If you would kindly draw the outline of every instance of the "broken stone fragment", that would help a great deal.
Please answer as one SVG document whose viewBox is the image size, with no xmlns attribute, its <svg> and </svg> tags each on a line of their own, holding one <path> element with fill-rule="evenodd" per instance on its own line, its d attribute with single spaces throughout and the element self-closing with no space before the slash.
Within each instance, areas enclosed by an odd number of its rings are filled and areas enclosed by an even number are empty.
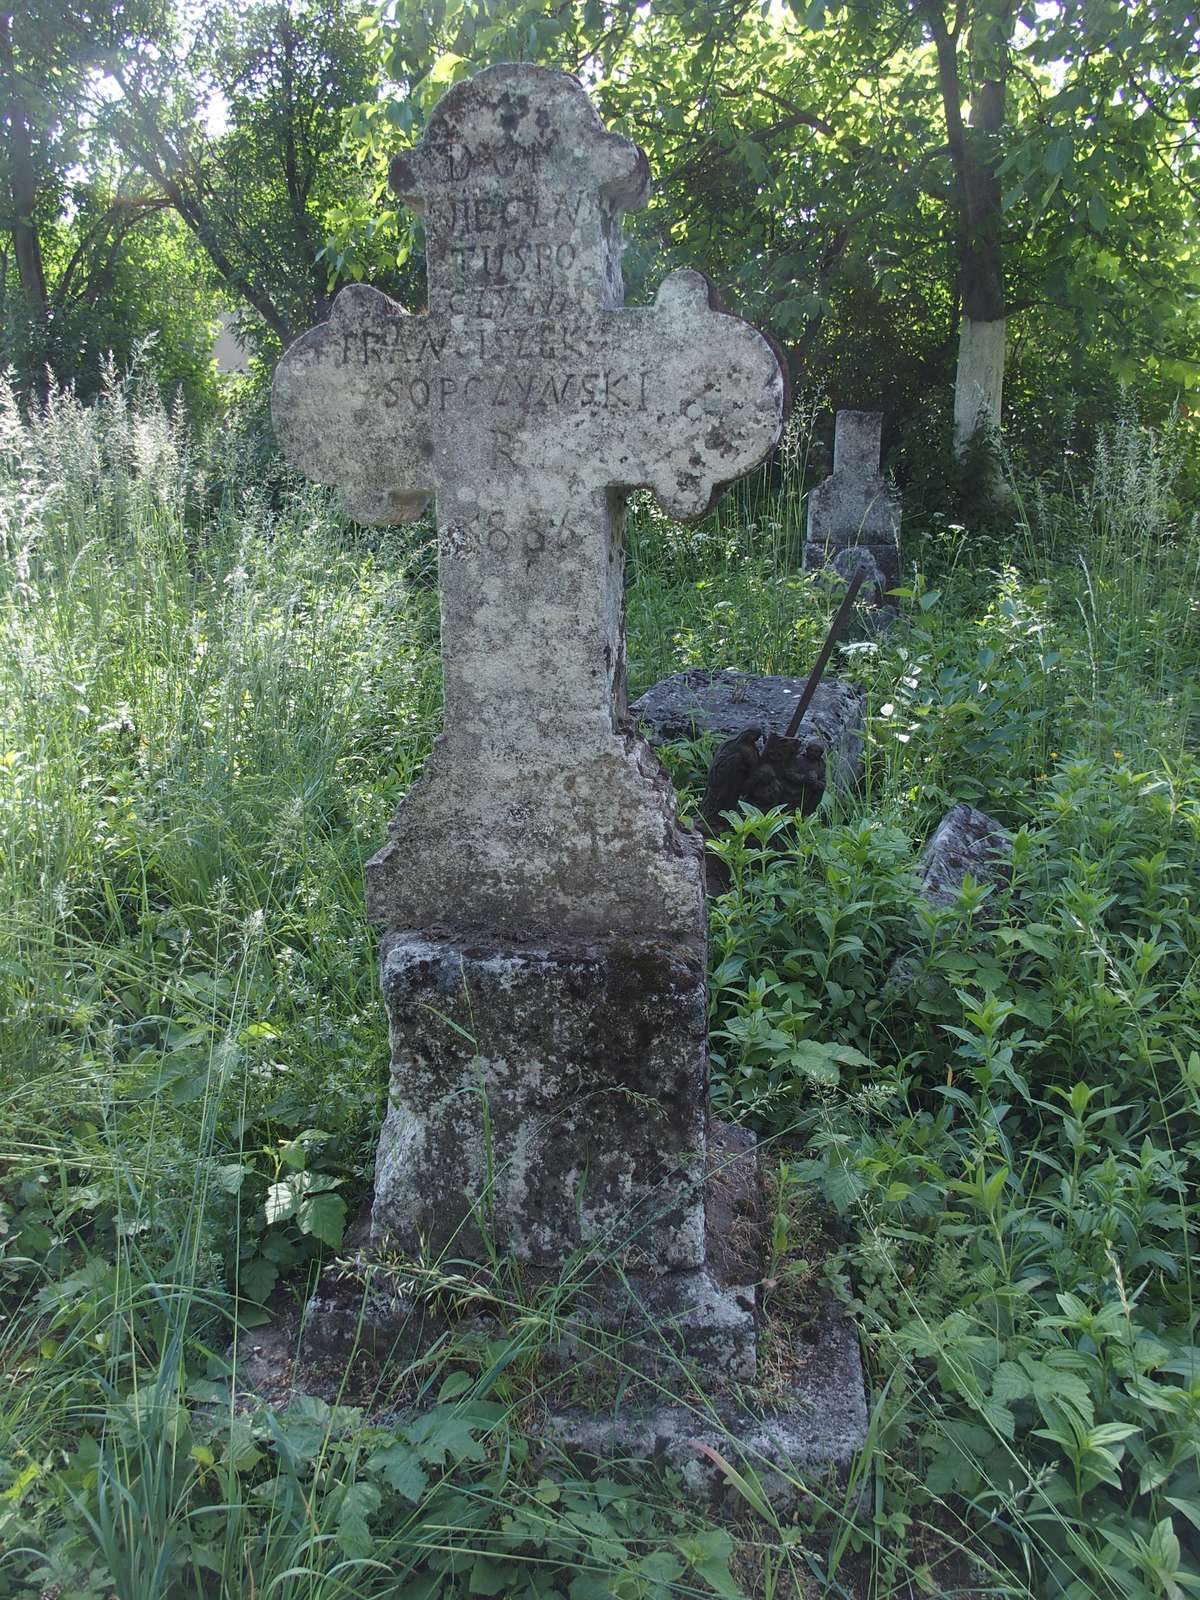
<svg viewBox="0 0 1200 1600">
<path fill-rule="evenodd" d="M 995 818 L 961 801 L 947 812 L 929 837 L 921 858 L 921 893 L 932 906 L 941 909 L 952 907 L 967 874 L 977 883 L 997 886 L 1009 878 L 1012 847 L 1010 835 Z"/>
<path fill-rule="evenodd" d="M 946 812 L 927 840 L 920 862 L 920 894 L 935 910 L 946 910 L 953 906 L 968 874 L 976 883 L 997 887 L 1009 879 L 1012 848 L 1010 835 L 996 819 L 962 801 Z M 888 976 L 888 987 L 903 988 L 913 983 L 918 966 L 914 954 L 906 953 L 893 960 Z M 989 896 L 979 918 L 985 925 L 993 919 Z"/>
</svg>

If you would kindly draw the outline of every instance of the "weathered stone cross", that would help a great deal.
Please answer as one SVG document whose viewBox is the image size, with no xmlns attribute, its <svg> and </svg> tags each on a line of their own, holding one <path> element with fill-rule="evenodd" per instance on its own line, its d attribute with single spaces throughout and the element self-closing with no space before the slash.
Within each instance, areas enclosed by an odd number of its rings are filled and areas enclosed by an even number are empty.
<svg viewBox="0 0 1200 1600">
<path fill-rule="evenodd" d="M 645 484 L 676 515 L 703 514 L 723 484 L 754 466 L 778 439 L 784 403 L 784 377 L 770 345 L 746 323 L 717 311 L 707 280 L 686 270 L 666 279 L 652 307 L 622 309 L 619 213 L 645 199 L 649 176 L 642 152 L 604 129 L 578 81 L 548 69 L 504 65 L 451 89 L 431 117 L 422 146 L 392 163 L 393 186 L 425 214 L 429 313 L 415 317 L 367 286 L 343 289 L 328 321 L 297 340 L 277 367 L 272 404 L 276 433 L 289 458 L 316 480 L 342 486 L 350 514 L 369 523 L 411 519 L 436 497 L 446 728 L 391 827 L 391 842 L 367 864 L 368 912 L 384 926 L 382 983 L 391 1025 L 392 1085 L 376 1166 L 371 1238 L 380 1247 L 479 1254 L 483 1239 L 536 1264 L 562 1264 L 578 1246 L 632 1239 L 630 1264 L 688 1310 L 687 1348 L 743 1376 L 754 1368 L 752 1289 L 717 1286 L 709 1273 L 704 1182 L 708 1134 L 706 928 L 699 838 L 678 825 L 671 784 L 625 714 L 623 490 Z"/>
<path fill-rule="evenodd" d="M 606 132 L 578 81 L 547 69 L 501 65 L 451 89 L 432 115 L 422 146 L 392 163 L 394 189 L 425 215 L 429 313 L 416 317 L 366 285 L 343 289 L 329 319 L 290 347 L 276 372 L 272 408 L 276 433 L 288 457 L 316 481 L 342 486 L 350 515 L 370 524 L 414 519 L 434 495 L 439 532 L 445 732 L 367 872 L 369 912 L 389 927 L 507 930 L 515 936 L 695 933 L 704 911 L 693 847 L 674 825 L 673 797 L 654 759 L 624 725 L 623 489 L 648 485 L 670 513 L 691 517 L 707 511 L 722 486 L 755 465 L 777 441 L 784 403 L 783 373 L 769 344 L 745 322 L 719 312 L 706 279 L 688 270 L 667 277 L 652 307 L 622 309 L 619 214 L 647 197 L 646 157 L 624 138 Z"/>
</svg>

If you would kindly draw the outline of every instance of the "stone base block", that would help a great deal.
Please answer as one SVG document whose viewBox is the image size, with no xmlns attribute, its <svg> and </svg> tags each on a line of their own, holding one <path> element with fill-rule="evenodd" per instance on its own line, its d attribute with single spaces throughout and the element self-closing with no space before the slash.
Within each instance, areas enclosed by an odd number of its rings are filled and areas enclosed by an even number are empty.
<svg viewBox="0 0 1200 1600">
<path fill-rule="evenodd" d="M 548 1412 L 539 1429 L 545 1444 L 583 1464 L 595 1460 L 634 1468 L 647 1465 L 676 1470 L 694 1496 L 736 1506 L 744 1503 L 725 1465 L 751 1479 L 776 1509 L 784 1512 L 828 1479 L 844 1482 L 867 1434 L 868 1412 L 856 1329 L 844 1309 L 830 1301 L 797 1342 L 790 1371 L 769 1390 L 752 1388 L 708 1395 L 693 1391 L 661 1404 L 618 1402 L 607 1408 L 570 1406 Z"/>
<path fill-rule="evenodd" d="M 580 1376 L 581 1393 L 591 1393 L 600 1379 L 616 1385 L 630 1375 L 663 1377 L 687 1364 L 719 1383 L 752 1382 L 756 1371 L 755 1286 L 724 1284 L 707 1268 L 667 1274 L 592 1272 L 554 1314 L 554 1332 L 540 1348 L 545 1371 Z M 444 1337 L 492 1339 L 502 1337 L 507 1317 L 497 1305 L 495 1292 L 465 1278 L 447 1277 L 445 1291 L 426 1294 L 427 1283 L 385 1270 L 365 1255 L 325 1272 L 307 1307 L 300 1348 L 305 1360 L 318 1368 L 362 1350 L 375 1364 L 410 1363 Z M 536 1322 L 538 1312 L 522 1311 Z"/>
<path fill-rule="evenodd" d="M 562 1338 L 553 1349 L 550 1366 L 602 1368 L 614 1374 L 662 1375 L 677 1370 L 682 1360 L 721 1381 L 751 1382 L 756 1374 L 755 1285 L 726 1285 L 705 1268 L 688 1272 L 667 1274 L 639 1273 L 615 1279 L 605 1276 L 586 1286 L 565 1321 Z"/>
<path fill-rule="evenodd" d="M 668 1354 L 675 1347 L 665 1324 L 649 1338 L 658 1358 L 643 1361 L 633 1340 L 593 1339 L 594 1325 L 574 1347 L 567 1330 L 557 1353 L 542 1349 L 543 1392 L 553 1397 L 541 1413 L 526 1414 L 526 1424 L 549 1460 L 563 1453 L 585 1469 L 596 1460 L 633 1469 L 675 1469 L 693 1494 L 736 1508 L 740 1495 L 724 1464 L 752 1477 L 775 1509 L 786 1510 L 804 1496 L 805 1487 L 845 1478 L 867 1435 L 867 1403 L 856 1329 L 842 1306 L 828 1299 L 810 1311 L 783 1350 L 775 1349 L 770 1374 L 760 1383 L 730 1366 L 686 1369 Z M 412 1362 L 446 1335 L 446 1323 L 408 1302 L 405 1320 L 397 1323 L 398 1302 L 381 1294 L 363 1299 L 362 1283 L 342 1277 L 342 1297 L 327 1273 L 321 1290 L 309 1304 L 301 1350 L 301 1368 L 290 1372 L 293 1389 L 327 1393 L 355 1404 L 388 1390 L 380 1375 Z M 712 1360 L 718 1345 L 728 1354 L 746 1349 L 741 1335 L 716 1316 L 691 1324 L 691 1333 L 711 1336 L 718 1342 L 705 1351 L 694 1337 L 691 1354 Z M 341 1376 L 354 1349 L 373 1355 L 360 1393 Z M 495 1316 L 480 1311 L 475 1328 L 480 1344 L 503 1333 Z M 680 1274 L 674 1289 L 684 1295 L 710 1274 Z M 262 1372 L 254 1369 L 256 1385 L 278 1404 L 286 1397 L 270 1394 Z M 390 1405 L 388 1416 L 410 1416 L 413 1409 Z M 634 1299 L 646 1288 L 645 1281 L 628 1283 Z M 653 1378 L 653 1390 L 631 1375 L 640 1372 Z M 470 1333 L 470 1323 L 457 1322 L 458 1338 Z M 294 1333 L 282 1341 L 284 1349 L 296 1350 Z M 609 1307 L 615 1323 L 620 1320 L 614 1300 Z"/>
<path fill-rule="evenodd" d="M 506 1273 L 422 1269 L 414 1263 L 372 1256 L 365 1217 L 346 1242 L 356 1253 L 326 1269 L 299 1325 L 294 1309 L 242 1342 L 237 1387 L 242 1397 L 281 1406 L 298 1391 L 365 1407 L 383 1425 L 415 1414 L 430 1355 L 477 1370 L 481 1350 L 522 1325 L 538 1358 L 537 1403 L 523 1410 L 522 1425 L 538 1439 L 549 1463 L 565 1453 L 586 1466 L 595 1461 L 678 1470 L 693 1492 L 738 1509 L 738 1495 L 724 1464 L 748 1471 L 775 1506 L 785 1509 L 831 1478 L 844 1479 L 867 1434 L 867 1409 L 856 1329 L 846 1310 L 824 1290 L 815 1264 L 810 1295 L 760 1317 L 756 1301 L 762 1273 L 765 1218 L 756 1146 L 745 1132 L 714 1123 L 709 1130 L 706 1182 L 707 1260 L 702 1268 L 676 1272 L 624 1271 L 584 1258 L 562 1274 L 526 1267 L 520 1289 Z"/>
<path fill-rule="evenodd" d="M 703 1185 L 705 1260 L 700 1267 L 672 1271 L 618 1268 L 610 1259 L 589 1257 L 560 1270 L 529 1266 L 522 1271 L 521 1306 L 536 1318 L 539 1307 L 554 1305 L 555 1336 L 539 1340 L 548 1370 L 586 1372 L 589 1387 L 597 1374 L 661 1374 L 688 1362 L 718 1383 L 753 1381 L 756 1371 L 756 1282 L 762 1274 L 762 1196 L 757 1147 L 752 1136 L 739 1128 L 714 1122 L 709 1128 Z M 347 1237 L 352 1254 L 325 1270 L 306 1310 L 302 1338 L 304 1358 L 317 1367 L 364 1350 L 372 1361 L 402 1363 L 414 1360 L 437 1340 L 453 1334 L 496 1338 L 516 1311 L 499 1303 L 500 1290 L 482 1273 L 389 1258 L 369 1245 L 366 1218 Z"/>
<path fill-rule="evenodd" d="M 381 983 L 390 1021 L 392 1057 L 389 1105 L 378 1148 L 371 1230 L 371 1251 L 428 1259 L 485 1260 L 494 1255 L 557 1268 L 579 1250 L 620 1252 L 621 1265 L 676 1270 L 698 1269 L 705 1261 L 703 1178 L 707 1090 L 707 983 L 704 944 L 651 940 L 495 948 L 426 933 L 392 936 L 384 946 Z"/>
</svg>

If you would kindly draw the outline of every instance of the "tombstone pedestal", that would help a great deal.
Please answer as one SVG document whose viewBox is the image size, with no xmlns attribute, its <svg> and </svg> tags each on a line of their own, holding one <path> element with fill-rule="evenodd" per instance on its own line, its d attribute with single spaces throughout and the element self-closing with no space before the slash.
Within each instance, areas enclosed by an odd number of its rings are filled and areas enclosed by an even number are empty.
<svg viewBox="0 0 1200 1600">
<path fill-rule="evenodd" d="M 522 1275 L 528 1302 L 499 1312 L 494 1295 L 477 1285 L 479 1310 L 473 1311 L 472 1279 L 463 1273 L 477 1258 L 460 1259 L 451 1254 L 427 1274 L 414 1271 L 409 1257 L 397 1258 L 390 1249 L 365 1248 L 325 1273 L 307 1308 L 301 1350 L 313 1369 L 331 1358 L 344 1360 L 356 1352 L 400 1369 L 418 1362 L 447 1337 L 502 1339 L 515 1315 L 542 1326 L 536 1341 L 540 1373 L 566 1395 L 558 1410 L 595 1400 L 604 1387 L 645 1377 L 677 1388 L 685 1372 L 699 1393 L 723 1393 L 757 1378 L 757 1282 L 746 1274 L 730 1279 L 731 1257 L 714 1237 L 712 1259 L 695 1268 L 664 1270 L 658 1266 L 624 1267 L 588 1255 L 555 1269 L 528 1267 Z M 459 1287 L 451 1310 L 427 1287 L 443 1278 Z M 552 1327 L 540 1311 L 551 1299 L 556 1304 Z"/>
<path fill-rule="evenodd" d="M 413 1255 L 486 1260 L 498 1255 L 539 1266 L 561 1267 L 578 1250 L 587 1249 L 631 1267 L 698 1268 L 705 1262 L 703 1187 L 707 1070 L 707 986 L 704 944 L 628 939 L 534 947 L 401 935 L 387 940 L 381 972 L 392 1042 L 391 1087 L 376 1169 L 371 1239 Z"/>
<path fill-rule="evenodd" d="M 565 1285 L 569 1307 L 546 1359 L 583 1367 L 594 1357 L 648 1373 L 684 1359 L 718 1382 L 753 1380 L 756 1366 L 755 1289 L 759 1263 L 744 1241 L 761 1228 L 756 1154 L 746 1136 L 711 1130 L 707 1113 L 707 983 L 704 946 L 653 939 L 488 948 L 452 937 L 392 935 L 385 942 L 381 976 L 393 1043 L 389 1105 L 380 1139 L 365 1270 L 395 1254 L 451 1272 L 458 1263 L 508 1259 L 521 1263 L 533 1294 L 553 1281 Z M 394 1295 L 381 1276 L 364 1302 L 369 1343 L 417 1348 L 426 1337 L 411 1294 Z M 360 1293 L 327 1297 L 310 1321 L 317 1345 L 349 1347 L 364 1306 Z"/>
<path fill-rule="evenodd" d="M 365 864 L 368 916 L 390 929 L 441 927 L 477 933 L 482 946 L 569 939 L 587 943 L 627 929 L 631 936 L 661 936 L 664 940 L 704 938 L 701 844 L 677 823 L 674 791 L 662 766 L 641 737 L 614 727 L 616 713 L 601 685 L 602 707 L 588 720 L 570 717 L 549 684 L 536 690 L 552 702 L 530 727 L 529 687 L 473 738 L 449 731 L 440 737 L 389 829 L 390 841 Z"/>
</svg>

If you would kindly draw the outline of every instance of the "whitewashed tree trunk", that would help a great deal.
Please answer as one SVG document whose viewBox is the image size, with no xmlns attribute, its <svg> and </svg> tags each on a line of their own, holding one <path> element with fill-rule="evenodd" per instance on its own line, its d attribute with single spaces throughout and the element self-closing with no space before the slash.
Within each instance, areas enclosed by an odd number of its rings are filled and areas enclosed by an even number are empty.
<svg viewBox="0 0 1200 1600">
<path fill-rule="evenodd" d="M 1000 429 L 1005 353 L 1006 322 L 1004 318 L 988 321 L 976 321 L 964 315 L 961 322 L 954 402 L 954 425 L 955 447 L 961 453 L 982 427 L 995 432 Z"/>
</svg>

